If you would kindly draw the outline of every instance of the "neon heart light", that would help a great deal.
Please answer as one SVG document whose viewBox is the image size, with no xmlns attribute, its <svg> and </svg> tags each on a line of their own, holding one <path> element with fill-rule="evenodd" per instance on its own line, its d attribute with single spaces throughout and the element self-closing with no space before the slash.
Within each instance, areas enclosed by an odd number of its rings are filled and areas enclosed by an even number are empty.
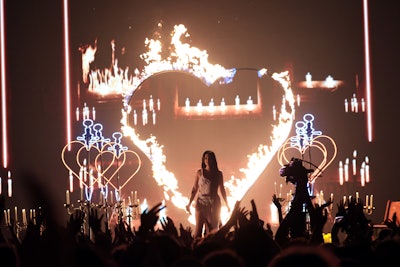
<svg viewBox="0 0 400 267">
<path fill-rule="evenodd" d="M 118 132 L 112 134 L 114 141 L 103 137 L 102 132 L 102 125 L 98 123 L 94 124 L 93 120 L 87 119 L 83 121 L 84 128 L 84 133 L 75 140 L 65 145 L 62 151 L 61 156 L 63 164 L 68 170 L 70 174 L 70 178 L 78 179 L 81 190 L 85 190 L 86 196 L 86 200 L 91 200 L 94 189 L 98 187 L 107 199 L 107 193 L 109 188 L 115 191 L 116 197 L 121 196 L 121 191 L 134 177 L 139 172 L 141 165 L 141 160 L 139 156 L 136 152 L 129 150 L 121 144 L 122 133 Z M 120 176 L 128 161 L 137 161 L 136 168 L 129 167 L 129 171 L 124 171 L 125 177 Z M 72 186 L 70 186 L 71 191 L 73 191 Z"/>
<path fill-rule="evenodd" d="M 307 157 L 307 161 L 313 164 L 312 169 L 316 166 L 316 170 L 310 174 L 309 181 L 310 184 L 314 184 L 316 180 L 333 161 L 336 157 L 337 153 L 337 148 L 334 140 L 330 137 L 322 134 L 322 132 L 314 129 L 314 116 L 311 114 L 305 114 L 303 117 L 303 121 L 296 122 L 296 136 L 288 138 L 284 144 L 280 148 L 277 154 L 278 161 L 282 166 L 290 162 L 291 158 L 299 158 L 303 160 Z"/>
</svg>

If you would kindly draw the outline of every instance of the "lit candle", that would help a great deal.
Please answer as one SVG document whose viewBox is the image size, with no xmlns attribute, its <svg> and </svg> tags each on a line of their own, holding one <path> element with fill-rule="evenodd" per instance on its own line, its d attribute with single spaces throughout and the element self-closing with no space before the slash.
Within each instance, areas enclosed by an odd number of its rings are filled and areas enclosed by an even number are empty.
<svg viewBox="0 0 400 267">
<path fill-rule="evenodd" d="M 196 109 L 198 113 L 201 113 L 202 111 L 202 103 L 201 99 L 200 99 L 197 104 Z"/>
<path fill-rule="evenodd" d="M 274 104 L 273 106 L 272 109 L 273 107 L 272 113 L 273 111 L 273 119 L 275 122 L 276 118 L 276 109 Z"/>
<path fill-rule="evenodd" d="M 92 189 L 94 185 L 94 182 L 93 169 L 90 169 L 89 180 L 90 178 L 90 188 Z"/>
<path fill-rule="evenodd" d="M 138 205 L 139 201 L 137 197 L 137 191 L 135 191 L 134 194 L 134 199 L 136 205 L 137 203 Z"/>
<path fill-rule="evenodd" d="M 99 164 L 97 168 L 98 172 L 97 180 L 98 184 L 98 186 L 100 189 L 102 185 L 101 176 L 101 165 Z"/>
<path fill-rule="evenodd" d="M 154 101 L 152 95 L 150 95 L 149 104 L 149 109 L 150 111 L 154 110 Z"/>
<path fill-rule="evenodd" d="M 148 121 L 148 114 L 146 109 L 145 108 L 142 112 L 142 125 L 147 125 Z"/>
<path fill-rule="evenodd" d="M 4 212 L 4 217 L 5 225 L 6 225 L 10 224 L 8 222 L 7 211 L 6 210 L 2 211 Z"/>
<path fill-rule="evenodd" d="M 82 184 L 82 187 L 80 189 L 80 200 L 83 201 L 84 199 L 84 189 Z"/>
<path fill-rule="evenodd" d="M 68 190 L 66 190 L 66 204 L 69 205 L 70 205 L 70 191 Z"/>
<path fill-rule="evenodd" d="M 235 100 L 235 104 L 237 110 L 240 106 L 240 99 L 238 95 L 236 95 Z"/>
<path fill-rule="evenodd" d="M 359 201 L 359 192 L 356 192 L 356 203 L 360 202 Z"/>
<path fill-rule="evenodd" d="M 134 121 L 134 125 L 137 125 L 137 113 L 135 109 L 134 111 L 134 115 L 133 113 Z"/>
<path fill-rule="evenodd" d="M 226 104 L 224 98 L 222 98 L 220 105 L 221 109 L 224 110 L 225 110 L 226 106 Z"/>
<path fill-rule="evenodd" d="M 369 159 L 367 155 L 365 158 L 365 164 L 366 162 L 365 169 L 365 179 L 366 183 L 369 183 L 370 182 L 370 178 L 369 163 Z"/>
<path fill-rule="evenodd" d="M 83 164 L 84 162 L 83 171 L 83 179 L 85 183 L 87 180 L 87 167 L 86 166 L 87 162 L 85 158 L 84 160 Z"/>
<path fill-rule="evenodd" d="M 79 112 L 79 107 L 77 107 L 76 110 L 76 121 L 79 121 L 79 116 L 80 110 Z"/>
<path fill-rule="evenodd" d="M 94 121 L 96 118 L 96 111 L 94 106 L 92 109 L 92 115 Z"/>
<path fill-rule="evenodd" d="M 79 185 L 81 189 L 83 186 L 83 168 L 81 165 L 79 173 Z"/>
<path fill-rule="evenodd" d="M 282 184 L 280 184 L 279 198 L 281 198 L 282 188 Z"/>
<path fill-rule="evenodd" d="M 342 185 L 343 185 L 344 180 L 343 175 L 343 163 L 341 160 L 339 163 L 339 184 Z"/>
<path fill-rule="evenodd" d="M 189 98 L 186 98 L 185 103 L 186 112 L 187 111 L 189 111 L 190 107 L 190 102 Z"/>
<path fill-rule="evenodd" d="M 305 77 L 306 79 L 306 84 L 307 88 L 311 88 L 312 86 L 312 74 L 311 76 L 310 72 L 308 72 Z"/>
<path fill-rule="evenodd" d="M 161 102 L 160 104 L 160 99 L 157 99 L 157 109 L 160 110 L 160 106 Z"/>
<path fill-rule="evenodd" d="M 355 98 L 354 101 L 354 107 L 355 113 L 358 113 L 358 108 L 359 104 L 357 98 Z"/>
<path fill-rule="evenodd" d="M 318 204 L 323 205 L 321 204 L 325 202 L 323 190 L 321 190 L 320 193 L 320 203 Z"/>
<path fill-rule="evenodd" d="M 349 100 L 345 99 L 344 103 L 345 109 L 346 114 L 348 111 L 348 101 Z"/>
<path fill-rule="evenodd" d="M 353 175 L 356 175 L 357 173 L 356 167 L 356 163 L 357 151 L 355 150 L 354 149 L 353 154 L 352 166 L 353 168 Z"/>
<path fill-rule="evenodd" d="M 72 171 L 69 171 L 69 187 L 71 192 L 73 192 L 73 176 Z"/>
<path fill-rule="evenodd" d="M 18 221 L 18 210 L 16 205 L 15 208 L 15 215 L 14 213 L 15 219 L 15 223 L 19 222 Z"/>
<path fill-rule="evenodd" d="M 12 197 L 12 182 L 11 178 L 8 178 L 8 197 Z"/>
<path fill-rule="evenodd" d="M 346 158 L 345 165 L 344 164 L 344 169 L 345 181 L 348 182 L 349 180 L 349 158 Z"/>
<path fill-rule="evenodd" d="M 11 222 L 11 220 L 10 209 L 7 209 L 7 219 L 9 225 Z"/>
<path fill-rule="evenodd" d="M 250 95 L 247 101 L 247 109 L 250 110 L 253 108 L 253 101 L 251 97 Z"/>
<path fill-rule="evenodd" d="M 23 225 L 27 225 L 27 221 L 26 210 L 24 209 L 22 209 L 22 219 Z"/>
<path fill-rule="evenodd" d="M 361 186 L 364 187 L 365 185 L 365 162 L 363 162 L 360 169 L 360 178 Z"/>
<path fill-rule="evenodd" d="M 214 102 L 213 98 L 211 98 L 209 104 L 209 109 L 212 113 L 214 110 Z"/>
<path fill-rule="evenodd" d="M 373 208 L 373 196 L 371 193 L 370 200 L 370 207 Z"/>
<path fill-rule="evenodd" d="M 363 112 L 365 112 L 365 101 L 363 97 L 361 100 L 362 113 Z"/>
</svg>

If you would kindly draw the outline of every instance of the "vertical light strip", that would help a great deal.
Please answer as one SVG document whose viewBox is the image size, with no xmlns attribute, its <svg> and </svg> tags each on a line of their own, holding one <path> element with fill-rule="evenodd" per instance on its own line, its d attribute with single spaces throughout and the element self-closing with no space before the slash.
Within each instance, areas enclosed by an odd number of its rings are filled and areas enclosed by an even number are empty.
<svg viewBox="0 0 400 267">
<path fill-rule="evenodd" d="M 371 103 L 372 99 L 371 94 L 371 81 L 370 58 L 369 35 L 369 24 L 368 19 L 369 21 L 368 10 L 368 0 L 364 0 L 363 2 L 364 24 L 364 38 L 365 60 L 365 84 L 366 88 L 367 120 L 368 142 L 372 142 L 373 137 L 372 132 L 373 127 L 372 124 L 372 107 Z"/>
<path fill-rule="evenodd" d="M 1 52 L 1 96 L 2 118 L 2 147 L 3 161 L 2 163 L 5 170 L 8 166 L 8 143 L 7 120 L 7 106 L 6 85 L 5 62 L 5 29 L 4 22 L 5 24 L 4 9 L 4 0 L 0 0 L 0 18 L 1 22 L 0 28 L 1 34 L 0 32 Z"/>
<path fill-rule="evenodd" d="M 69 50 L 69 13 L 68 0 L 64 0 L 64 39 L 65 61 L 65 80 L 66 112 L 66 136 L 67 138 L 66 143 L 70 143 L 71 139 L 71 107 L 70 92 L 70 73 Z"/>
</svg>

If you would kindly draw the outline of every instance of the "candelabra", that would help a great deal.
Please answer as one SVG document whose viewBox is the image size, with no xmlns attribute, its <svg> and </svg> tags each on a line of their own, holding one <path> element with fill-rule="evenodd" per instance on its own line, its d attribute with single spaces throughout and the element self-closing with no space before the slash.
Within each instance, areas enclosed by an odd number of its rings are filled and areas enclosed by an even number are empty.
<svg viewBox="0 0 400 267">
<path fill-rule="evenodd" d="M 84 129 L 83 134 L 79 136 L 74 140 L 65 145 L 61 154 L 62 161 L 69 172 L 69 188 L 66 192 L 66 203 L 64 204 L 67 214 L 72 215 L 77 208 L 85 214 L 83 229 L 84 233 L 89 233 L 88 219 L 89 213 L 92 208 L 104 209 L 107 220 L 114 211 L 118 214 L 118 221 L 127 219 L 131 225 L 132 219 L 132 209 L 138 207 L 137 193 L 133 196 L 134 200 L 133 205 L 129 195 L 129 206 L 125 200 L 124 189 L 138 172 L 141 166 L 141 160 L 137 153 L 122 145 L 122 133 L 116 132 L 112 134 L 113 141 L 109 138 L 104 138 L 102 133 L 103 127 L 100 123 L 95 123 L 90 119 L 84 119 L 83 122 Z M 78 190 L 80 192 L 79 196 L 75 202 L 71 202 L 71 195 L 74 191 L 74 182 L 79 183 Z M 123 174 L 122 171 L 129 157 L 130 162 L 138 162 L 136 169 L 129 166 L 128 176 L 126 176 L 127 169 Z"/>
</svg>

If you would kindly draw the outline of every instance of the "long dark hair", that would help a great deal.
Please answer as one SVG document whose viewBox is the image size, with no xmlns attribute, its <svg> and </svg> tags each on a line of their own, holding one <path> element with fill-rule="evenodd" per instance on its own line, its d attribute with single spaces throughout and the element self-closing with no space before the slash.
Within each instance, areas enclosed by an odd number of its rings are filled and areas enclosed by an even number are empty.
<svg viewBox="0 0 400 267">
<path fill-rule="evenodd" d="M 208 155 L 208 163 L 210 168 L 210 172 L 213 173 L 219 171 L 218 165 L 215 153 L 214 152 L 210 150 L 207 150 L 203 153 L 202 158 L 201 167 L 203 170 L 206 166 L 204 160 L 206 155 Z"/>
</svg>

